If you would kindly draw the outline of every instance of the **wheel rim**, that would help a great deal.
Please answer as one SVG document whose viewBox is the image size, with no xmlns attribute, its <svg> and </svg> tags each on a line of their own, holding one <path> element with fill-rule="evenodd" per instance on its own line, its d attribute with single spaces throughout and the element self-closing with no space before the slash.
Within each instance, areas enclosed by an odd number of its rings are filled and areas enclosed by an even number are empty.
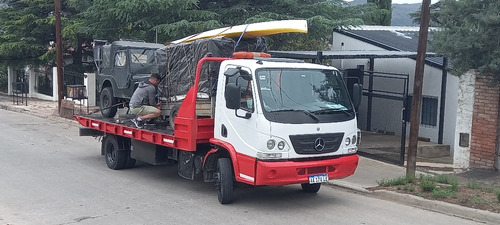
<svg viewBox="0 0 500 225">
<path fill-rule="evenodd" d="M 113 145 L 111 144 L 109 144 L 107 148 L 106 156 L 107 158 L 110 163 L 114 163 L 116 156 L 116 152 Z"/>
<path fill-rule="evenodd" d="M 103 95 L 103 104 L 105 108 L 109 107 L 110 105 L 110 97 L 109 99 L 108 95 Z"/>
</svg>

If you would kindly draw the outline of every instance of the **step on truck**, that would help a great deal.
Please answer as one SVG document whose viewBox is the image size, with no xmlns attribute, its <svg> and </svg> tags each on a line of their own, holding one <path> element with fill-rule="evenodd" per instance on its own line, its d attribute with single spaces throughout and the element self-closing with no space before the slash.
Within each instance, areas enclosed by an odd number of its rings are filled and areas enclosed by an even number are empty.
<svg viewBox="0 0 500 225">
<path fill-rule="evenodd" d="M 181 177 L 192 180 L 201 179 L 205 182 L 214 182 L 219 202 L 223 204 L 230 203 L 233 199 L 233 189 L 236 184 L 241 183 L 256 186 L 267 185 L 276 186 L 300 184 L 304 192 L 314 193 L 318 192 L 322 183 L 332 179 L 346 178 L 354 173 L 358 164 L 357 146 L 360 141 L 360 132 L 357 126 L 355 109 L 360 101 L 362 88 L 356 84 L 352 85 L 352 99 L 341 74 L 336 68 L 289 59 L 271 58 L 265 53 L 236 52 L 230 57 L 204 57 L 197 62 L 194 80 L 180 106 L 172 124 L 157 122 L 138 129 L 128 120 L 119 121 L 99 115 L 73 116 L 81 125 L 80 136 L 103 136 L 101 150 L 108 167 L 115 170 L 132 168 L 138 160 L 154 165 L 177 164 L 178 173 Z M 203 65 L 213 63 L 218 65 L 214 87 L 215 93 L 211 95 L 213 114 L 209 116 L 197 115 L 196 104 L 199 97 L 199 84 Z"/>
</svg>

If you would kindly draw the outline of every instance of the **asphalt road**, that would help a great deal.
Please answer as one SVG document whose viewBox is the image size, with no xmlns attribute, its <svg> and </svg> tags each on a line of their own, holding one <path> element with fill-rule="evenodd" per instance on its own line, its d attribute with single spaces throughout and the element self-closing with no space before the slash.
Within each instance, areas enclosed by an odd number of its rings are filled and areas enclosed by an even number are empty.
<svg viewBox="0 0 500 225">
<path fill-rule="evenodd" d="M 470 220 L 433 212 L 374 198 L 346 190 L 324 185 L 318 194 L 307 194 L 302 192 L 299 185 L 279 187 L 258 187 L 242 186 L 235 190 L 235 201 L 227 206 L 219 204 L 213 184 L 186 180 L 176 174 L 176 166 L 150 166 L 139 162 L 136 168 L 119 171 L 114 171 L 107 168 L 104 159 L 100 154 L 100 143 L 95 137 L 78 137 L 78 125 L 74 123 L 62 123 L 25 114 L 12 112 L 0 109 L 0 225 L 61 224 L 204 224 L 375 224 L 393 225 L 410 224 L 481 224 Z"/>
</svg>

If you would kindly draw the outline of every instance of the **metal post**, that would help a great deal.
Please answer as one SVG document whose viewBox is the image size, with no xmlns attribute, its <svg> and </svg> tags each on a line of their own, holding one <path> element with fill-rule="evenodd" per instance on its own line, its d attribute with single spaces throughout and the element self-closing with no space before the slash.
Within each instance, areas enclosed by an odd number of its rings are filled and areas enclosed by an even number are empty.
<svg viewBox="0 0 500 225">
<path fill-rule="evenodd" d="M 61 20 L 60 15 L 61 7 L 60 0 L 54 0 L 55 8 L 55 14 L 56 46 L 56 61 L 57 65 L 58 93 L 58 106 L 59 116 L 61 113 L 61 104 L 63 96 L 63 79 L 62 58 L 62 51 L 61 24 Z"/>
<path fill-rule="evenodd" d="M 322 64 L 323 58 L 323 52 L 322 51 L 318 51 L 317 53 L 317 57 L 319 64 Z"/>
<path fill-rule="evenodd" d="M 428 29 L 430 17 L 430 0 L 423 0 L 422 4 L 422 8 L 420 26 L 415 72 L 413 94 L 411 111 L 410 132 L 409 144 L 408 153 L 408 159 L 406 175 L 407 178 L 415 178 L 416 167 L 417 149 L 420 118 L 422 91 L 425 61 L 425 54 L 427 45 Z"/>
<path fill-rule="evenodd" d="M 373 80 L 374 62 L 374 57 L 370 58 L 370 63 L 369 68 L 370 72 L 369 77 L 368 95 L 367 112 L 367 125 L 366 129 L 367 131 L 371 131 L 372 110 L 373 96 L 372 97 L 373 92 Z"/>
<path fill-rule="evenodd" d="M 442 80 L 441 87 L 440 108 L 439 121 L 438 140 L 438 144 L 443 144 L 444 120 L 445 118 L 445 105 L 446 97 L 447 77 L 447 69 L 446 71 L 447 63 L 447 58 L 443 56 Z"/>
</svg>

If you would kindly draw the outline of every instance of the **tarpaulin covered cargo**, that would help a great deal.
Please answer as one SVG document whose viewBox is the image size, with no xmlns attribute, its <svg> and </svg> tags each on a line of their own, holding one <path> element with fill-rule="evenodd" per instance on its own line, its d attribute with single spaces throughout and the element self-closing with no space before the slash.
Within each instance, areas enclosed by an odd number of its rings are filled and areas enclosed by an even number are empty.
<svg viewBox="0 0 500 225">
<path fill-rule="evenodd" d="M 236 40 L 226 38 L 211 38 L 209 39 L 202 39 L 187 43 L 175 44 L 168 45 L 164 48 L 157 50 L 157 56 L 159 57 L 160 65 L 159 71 L 161 75 L 165 77 L 159 86 L 162 90 L 163 96 L 169 99 L 176 96 L 182 96 L 186 94 L 194 82 L 195 74 L 198 61 L 209 54 L 215 57 L 230 57 L 234 51 L 267 52 L 266 44 L 263 38 L 245 39 L 241 40 L 235 49 Z M 220 63 L 212 62 L 208 62 L 202 66 L 200 82 L 199 83 L 199 92 L 208 94 L 215 93 L 215 88 L 213 84 L 216 80 L 219 70 Z"/>
</svg>

